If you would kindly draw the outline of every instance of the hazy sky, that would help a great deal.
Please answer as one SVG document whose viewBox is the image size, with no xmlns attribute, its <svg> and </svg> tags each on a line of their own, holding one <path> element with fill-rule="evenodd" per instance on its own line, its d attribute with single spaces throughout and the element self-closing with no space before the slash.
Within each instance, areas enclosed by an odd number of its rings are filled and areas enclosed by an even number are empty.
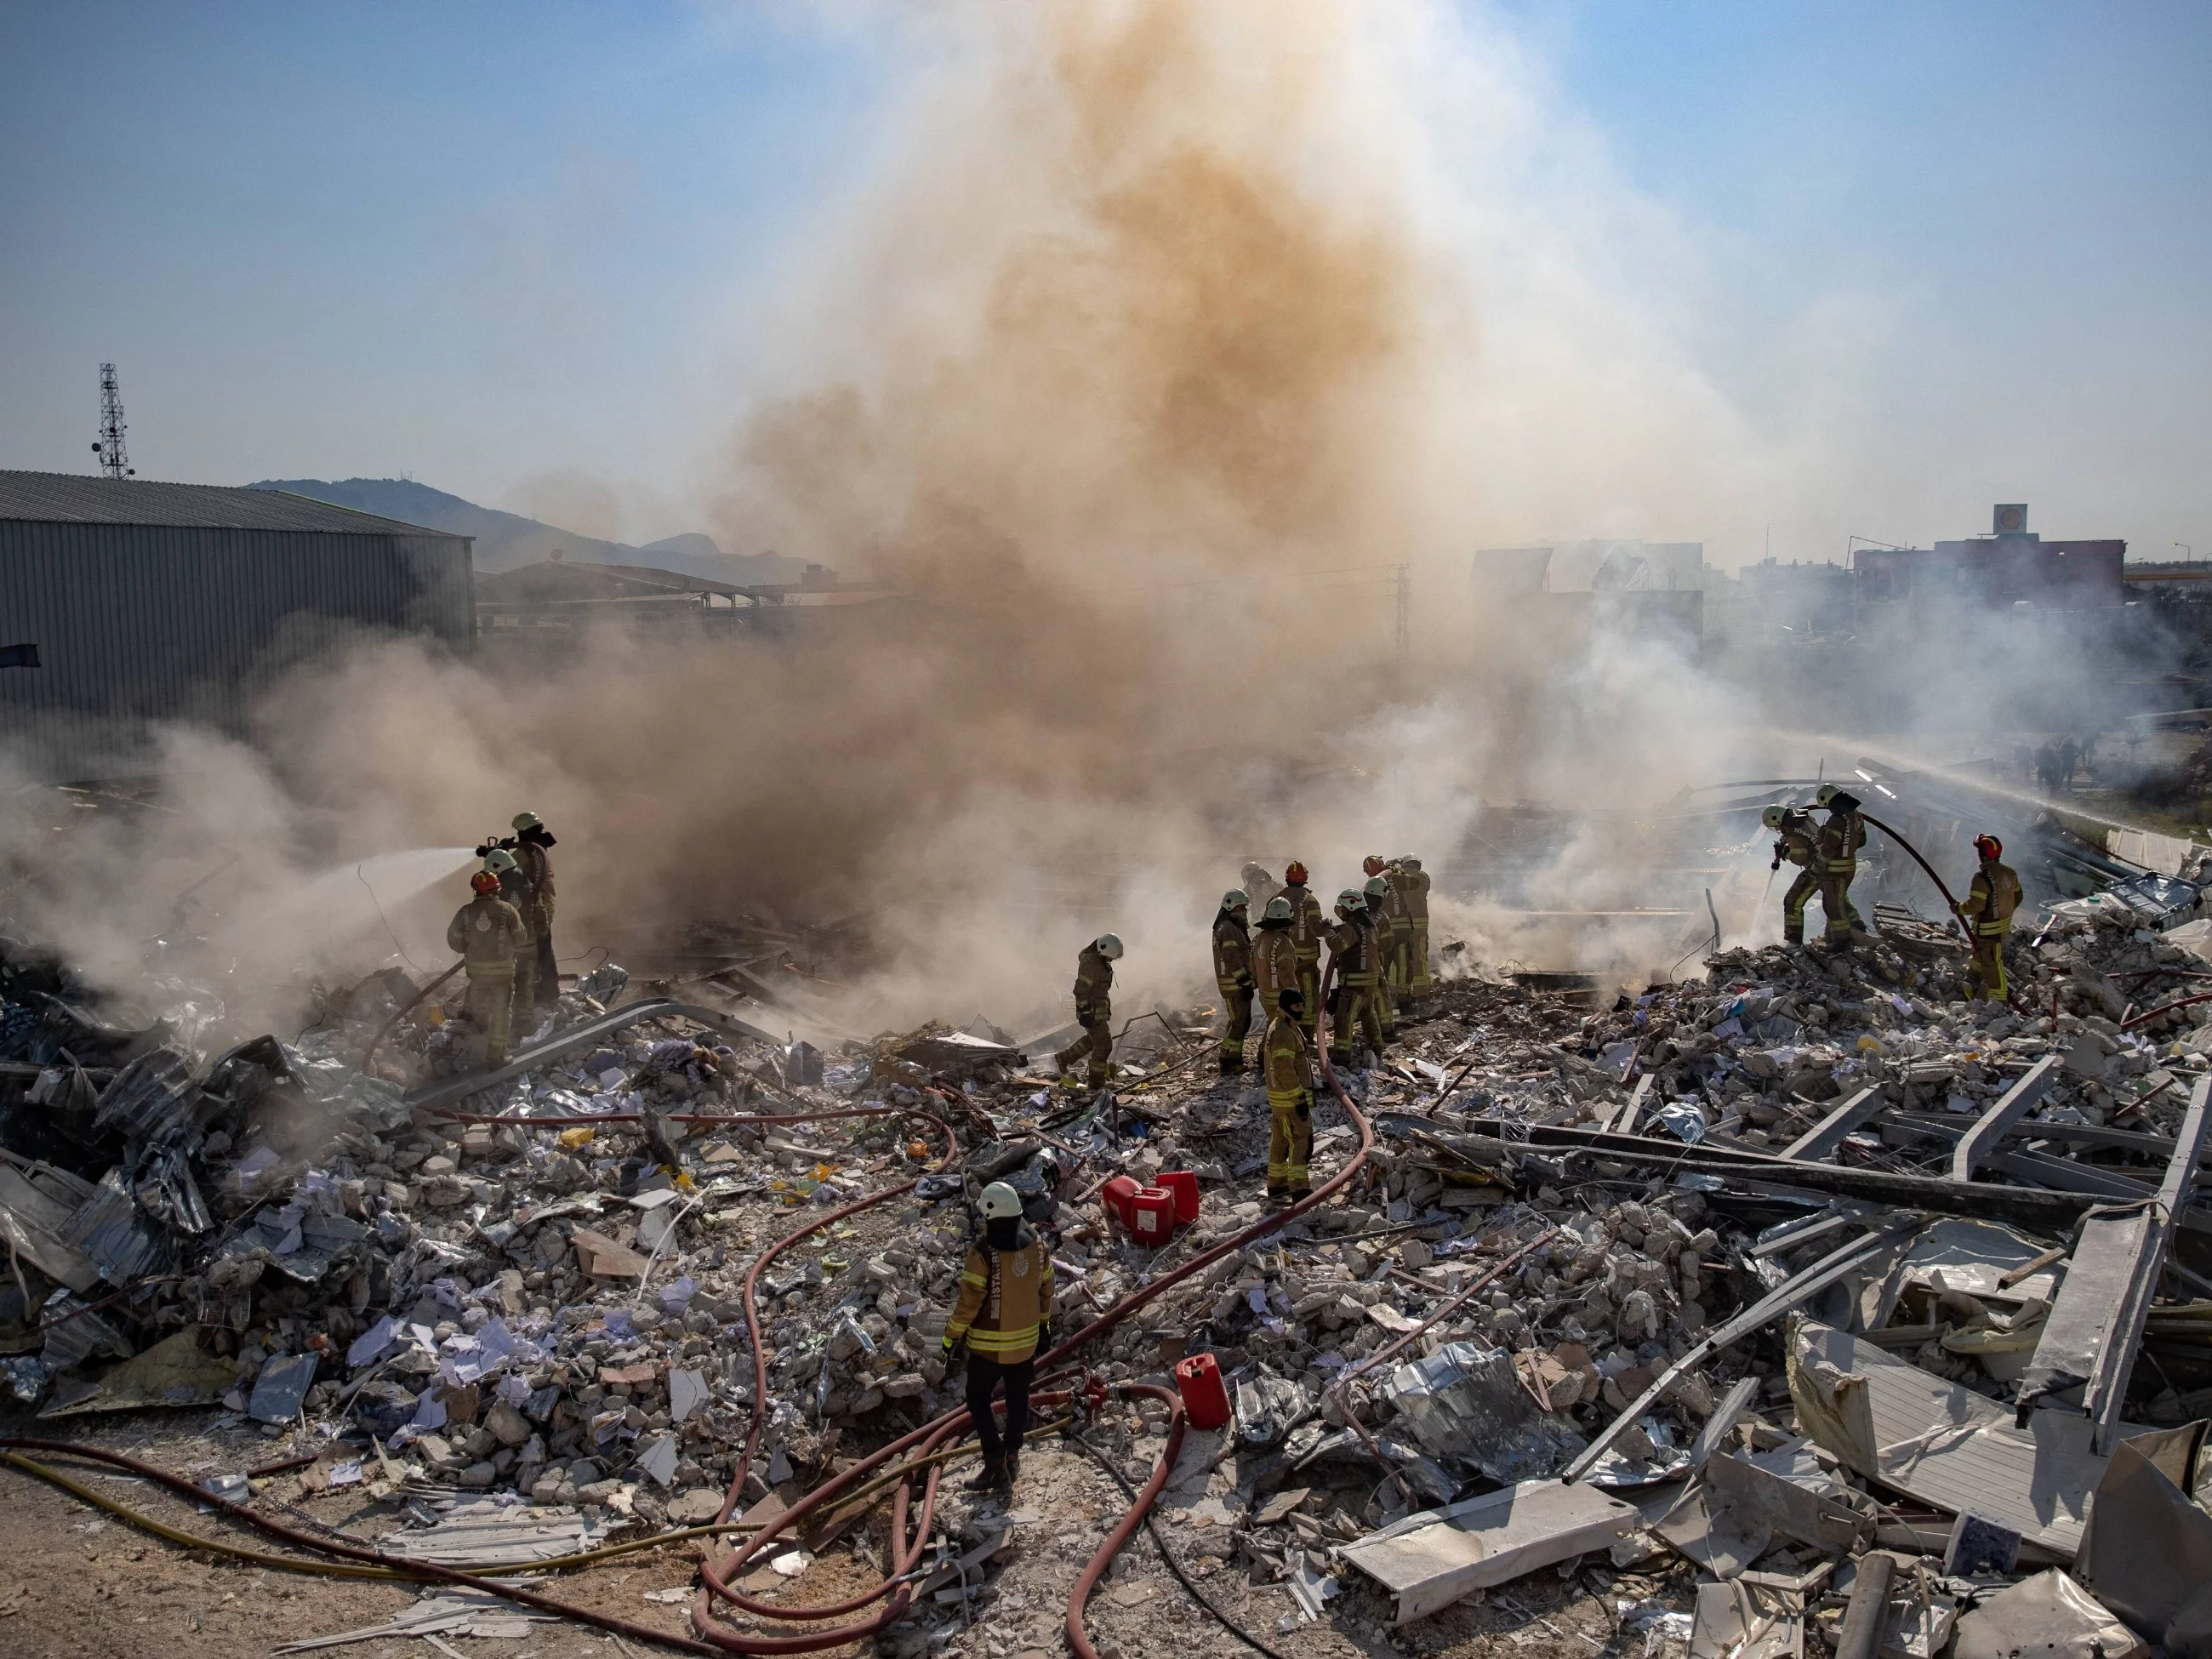
<svg viewBox="0 0 2212 1659">
<path fill-rule="evenodd" d="M 0 4 L 0 466 L 89 471 L 100 361 L 117 361 L 143 476 L 228 483 L 269 476 L 408 475 L 483 502 L 566 515 L 577 529 L 644 539 L 695 526 L 764 345 L 748 328 L 819 224 L 898 144 L 895 112 L 926 46 L 893 24 L 894 6 L 777 3 L 53 5 Z M 2026 498 L 2045 535 L 2125 535 L 2136 557 L 2212 549 L 2204 401 L 2212 392 L 2212 8 L 2203 4 L 1528 3 L 1464 10 L 1540 114 L 1532 143 L 1565 153 L 1610 196 L 1611 222 L 1650 227 L 1650 267 L 1616 235 L 1604 242 L 1607 281 L 1639 293 L 1753 428 L 1768 419 L 1841 459 L 1792 476 L 1823 500 L 1771 504 L 1799 532 L 1784 556 L 1835 556 L 1845 532 L 1916 542 L 1985 530 L 1990 501 Z M 1697 537 L 1701 526 L 1652 523 L 1648 534 Z M 1809 420 L 1800 394 L 1817 377 L 1826 389 Z M 615 520 L 585 522 L 603 484 Z"/>
</svg>

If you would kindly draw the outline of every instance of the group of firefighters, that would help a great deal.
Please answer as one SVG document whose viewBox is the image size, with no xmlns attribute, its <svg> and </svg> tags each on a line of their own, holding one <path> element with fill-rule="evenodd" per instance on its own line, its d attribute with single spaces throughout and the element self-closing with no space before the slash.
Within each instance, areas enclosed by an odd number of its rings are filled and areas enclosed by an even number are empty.
<svg viewBox="0 0 2212 1659">
<path fill-rule="evenodd" d="M 1224 893 L 1212 929 L 1212 964 L 1225 1015 L 1218 1060 L 1224 1078 L 1243 1074 L 1255 1000 L 1265 1023 L 1258 1054 L 1273 1118 L 1267 1185 L 1271 1202 L 1289 1203 L 1310 1191 L 1316 1042 L 1325 945 L 1328 950 L 1333 984 L 1329 1057 L 1332 1066 L 1351 1067 L 1362 1048 L 1378 1057 L 1395 1037 L 1399 1018 L 1434 985 L 1429 948 L 1429 878 L 1418 857 L 1366 858 L 1364 885 L 1340 891 L 1328 922 L 1303 862 L 1290 862 L 1279 890 L 1265 899 L 1256 930 L 1251 926 L 1252 887 L 1273 878 L 1261 866 L 1246 866 L 1246 885 Z M 1082 948 L 1073 992 L 1080 1036 L 1055 1057 L 1063 1076 L 1085 1064 L 1090 1087 L 1103 1087 L 1111 1079 L 1113 963 L 1123 954 L 1120 938 L 1105 933 Z"/>
<path fill-rule="evenodd" d="M 1831 951 L 1850 951 L 1864 926 L 1848 893 L 1867 835 L 1859 799 L 1838 786 L 1822 785 L 1814 804 L 1826 814 L 1817 824 L 1808 809 L 1773 805 L 1764 810 L 1763 823 L 1776 833 L 1772 868 L 1788 861 L 1799 872 L 1784 898 L 1784 932 L 1786 945 L 1803 944 L 1806 904 L 1817 892 L 1826 917 L 1826 942 Z M 2002 844 L 1994 835 L 1982 834 L 1973 841 L 1979 862 L 1966 897 L 1954 907 L 1972 940 L 1967 996 L 2002 1003 L 2009 1000 L 2002 948 L 2024 894 L 2017 873 L 2002 861 Z"/>
<path fill-rule="evenodd" d="M 467 986 L 466 1010 L 483 1045 L 484 1064 L 495 1067 L 507 1063 L 514 1025 L 520 1021 L 526 1033 L 536 1027 L 538 1011 L 550 1011 L 557 1005 L 560 984 L 551 936 L 556 896 L 549 851 L 556 842 L 537 814 L 527 811 L 514 815 L 510 836 L 490 840 L 475 850 L 484 862 L 470 878 L 475 896 L 455 915 L 448 927 L 447 946 L 461 954 Z"/>
</svg>

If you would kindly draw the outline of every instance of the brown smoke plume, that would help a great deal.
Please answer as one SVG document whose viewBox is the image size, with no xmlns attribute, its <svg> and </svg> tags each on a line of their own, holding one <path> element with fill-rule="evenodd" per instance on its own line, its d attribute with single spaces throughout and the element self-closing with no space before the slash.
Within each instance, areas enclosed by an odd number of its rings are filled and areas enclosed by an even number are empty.
<svg viewBox="0 0 2212 1659">
<path fill-rule="evenodd" d="M 1243 857 L 1305 858 L 1330 892 L 1373 850 L 1448 855 L 1483 794 L 1644 786 L 1668 726 L 1670 665 L 1591 671 L 1565 719 L 1449 683 L 1409 687 L 1389 668 L 1385 566 L 1407 562 L 1427 574 L 1414 637 L 1428 658 L 1466 661 L 1465 550 L 1580 499 L 1573 481 L 1609 469 L 1619 502 L 1698 500 L 1711 402 L 1671 358 L 1571 280 L 1507 333 L 1522 379 L 1502 385 L 1473 326 L 1473 301 L 1514 213 L 1486 203 L 1481 235 L 1447 234 L 1413 88 L 1442 15 L 1414 0 L 1041 0 L 957 9 L 916 37 L 931 66 L 912 88 L 881 172 L 856 201 L 835 206 L 763 331 L 782 356 L 713 490 L 723 541 L 817 560 L 902 597 L 824 641 L 785 647 L 671 649 L 599 638 L 570 661 L 518 680 L 387 644 L 295 682 L 264 709 L 256 738 L 273 779 L 252 834 L 221 823 L 130 853 L 131 883 L 63 881 L 27 904 L 65 932 L 98 915 L 113 960 L 174 889 L 236 844 L 264 887 L 384 848 L 465 843 L 527 804 L 561 834 L 564 952 L 595 945 L 593 927 L 750 910 L 804 919 L 872 909 L 888 967 L 870 994 L 883 1021 L 980 1008 L 1008 1024 L 1059 1008 L 1076 945 L 1109 925 L 1128 937 L 1131 1004 L 1204 985 L 1203 921 Z M 261 980 L 344 951 L 265 937 Z M 1603 313 L 1601 366 L 1575 357 L 1577 307 Z M 1613 702 L 1634 697 L 1642 742 L 1619 741 Z M 1340 570 L 1354 592 L 1285 576 Z M 1550 275 L 1572 262 L 1532 240 Z"/>
</svg>

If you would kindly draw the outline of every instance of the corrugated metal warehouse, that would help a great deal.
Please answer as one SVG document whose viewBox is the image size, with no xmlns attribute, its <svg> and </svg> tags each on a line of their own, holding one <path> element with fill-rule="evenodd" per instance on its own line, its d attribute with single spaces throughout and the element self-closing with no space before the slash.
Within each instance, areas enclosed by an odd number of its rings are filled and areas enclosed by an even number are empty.
<svg viewBox="0 0 2212 1659">
<path fill-rule="evenodd" d="M 35 646 L 39 666 L 0 667 L 0 728 L 40 775 L 61 779 L 127 775 L 145 767 L 149 721 L 186 720 L 237 730 L 254 696 L 296 664 L 328 658 L 373 631 L 425 635 L 459 652 L 472 647 L 471 540 L 277 491 L 0 471 L 0 646 Z"/>
</svg>

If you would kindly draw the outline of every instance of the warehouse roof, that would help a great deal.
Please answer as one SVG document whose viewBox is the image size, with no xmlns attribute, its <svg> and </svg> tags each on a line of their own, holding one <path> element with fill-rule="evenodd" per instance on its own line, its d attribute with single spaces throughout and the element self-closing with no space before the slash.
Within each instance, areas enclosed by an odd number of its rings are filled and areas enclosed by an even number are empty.
<svg viewBox="0 0 2212 1659">
<path fill-rule="evenodd" d="M 0 470 L 0 520 L 317 532 L 362 535 L 446 535 L 449 533 L 360 512 L 283 491 Z"/>
</svg>

